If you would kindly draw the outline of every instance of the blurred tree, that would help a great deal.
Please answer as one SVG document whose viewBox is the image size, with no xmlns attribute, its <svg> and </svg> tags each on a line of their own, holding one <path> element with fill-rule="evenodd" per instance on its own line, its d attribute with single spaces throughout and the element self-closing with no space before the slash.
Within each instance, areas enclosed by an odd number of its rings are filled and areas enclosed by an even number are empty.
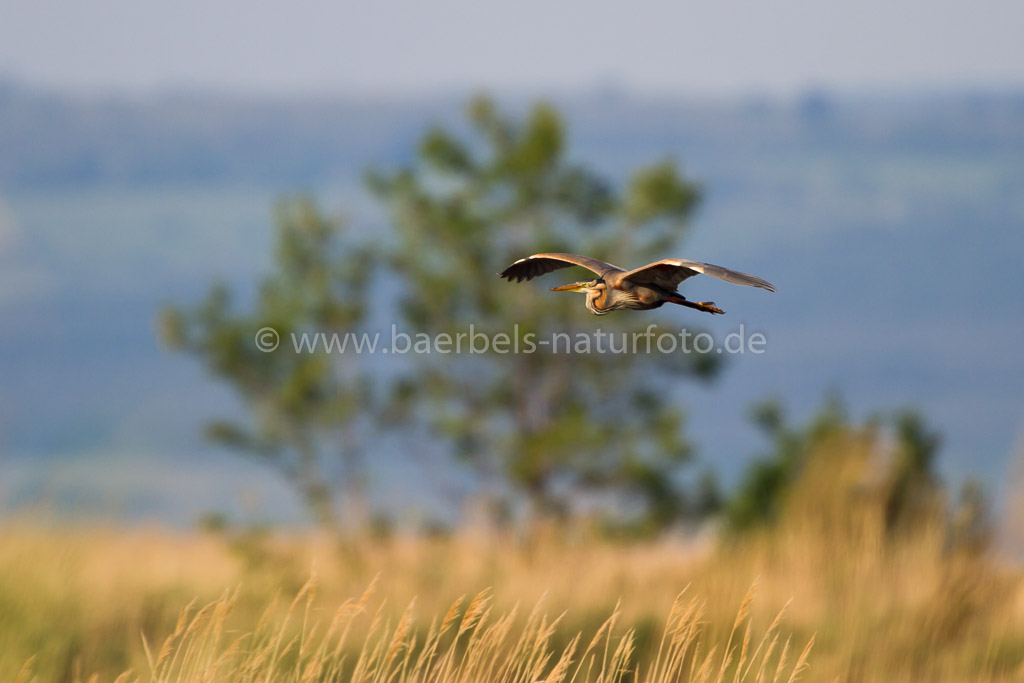
<svg viewBox="0 0 1024 683">
<path fill-rule="evenodd" d="M 951 547 L 972 553 L 980 553 L 987 549 L 993 541 L 995 534 L 990 502 L 984 487 L 978 479 L 972 477 L 967 479 L 962 485 L 956 502 L 952 510 L 951 525 L 949 540 Z"/>
<path fill-rule="evenodd" d="M 788 426 L 781 405 L 776 401 L 768 401 L 755 405 L 751 417 L 773 440 L 773 453 L 752 463 L 726 508 L 726 525 L 735 532 L 775 523 L 786 508 L 791 508 L 794 488 L 802 481 L 801 503 L 808 515 L 813 505 L 825 505 L 826 499 L 841 500 L 851 496 L 861 502 L 865 496 L 878 503 L 879 522 L 887 534 L 914 533 L 924 525 L 941 524 L 944 513 L 943 490 L 934 468 L 940 438 L 916 411 L 906 410 L 859 424 L 850 422 L 839 398 L 831 397 L 817 414 L 803 427 Z M 964 499 L 979 509 L 981 496 L 972 491 Z M 882 427 L 888 427 L 889 439 L 882 439 Z"/>
<path fill-rule="evenodd" d="M 799 473 L 809 447 L 846 425 L 844 408 L 838 398 L 833 396 L 828 399 L 823 407 L 807 426 L 801 429 L 787 425 L 784 409 L 778 400 L 767 400 L 754 405 L 751 411 L 751 419 L 773 442 L 773 452 L 768 456 L 754 461 L 745 472 L 737 491 L 725 506 L 727 526 L 737 532 L 775 520 L 780 513 L 787 490 Z"/>
<path fill-rule="evenodd" d="M 207 424 L 207 437 L 262 460 L 283 474 L 306 502 L 319 523 L 339 529 L 343 498 L 357 510 L 362 506 L 364 481 L 358 423 L 371 399 L 369 378 L 346 354 L 329 354 L 322 342 L 313 350 L 295 351 L 290 334 L 348 332 L 359 329 L 365 318 L 366 289 L 374 269 L 373 253 L 345 230 L 341 222 L 325 216 L 310 199 L 301 198 L 279 203 L 276 212 L 276 244 L 271 272 L 263 280 L 249 311 L 237 310 L 225 285 L 213 286 L 202 304 L 189 310 L 170 306 L 161 313 L 161 336 L 170 346 L 199 357 L 212 373 L 233 387 L 250 416 L 246 424 L 221 419 Z M 274 345 L 279 342 L 272 352 L 260 349 L 260 344 Z"/>
<path fill-rule="evenodd" d="M 575 343 L 577 332 L 592 334 L 598 326 L 621 348 L 621 333 L 643 335 L 653 317 L 615 314 L 596 323 L 576 296 L 549 293 L 543 284 L 510 286 L 495 275 L 513 260 L 540 251 L 585 253 L 624 266 L 635 266 L 674 252 L 684 235 L 686 222 L 700 196 L 698 188 L 667 160 L 639 170 L 619 189 L 590 170 L 567 160 L 564 124 L 552 106 L 538 103 L 521 121 L 503 115 L 489 98 L 476 98 L 468 105 L 469 135 L 461 137 L 446 128 L 433 128 L 421 140 L 415 162 L 393 173 L 370 173 L 369 185 L 389 207 L 397 234 L 389 257 L 402 282 L 401 315 L 409 332 L 436 336 L 475 332 L 491 340 L 507 334 L 510 347 L 564 333 Z M 565 514 L 583 497 L 610 499 L 639 512 L 637 518 L 656 526 L 677 517 L 684 503 L 674 470 L 692 454 L 683 432 L 683 412 L 671 397 L 681 375 L 711 377 L 717 366 L 714 356 L 696 353 L 572 353 L 538 345 L 533 353 L 503 353 L 491 346 L 485 353 L 418 354 L 399 392 L 410 415 L 432 425 L 464 459 L 507 489 L 525 494 L 533 514 Z"/>
<path fill-rule="evenodd" d="M 921 415 L 911 410 L 906 410 L 896 414 L 893 419 L 897 450 L 891 469 L 891 491 L 886 509 L 886 527 L 892 531 L 901 527 L 912 530 L 922 517 L 926 519 L 934 514 L 941 488 L 934 470 L 934 460 L 941 443 L 940 435 L 928 427 Z"/>
<path fill-rule="evenodd" d="M 692 511 L 694 518 L 703 519 L 720 514 L 725 504 L 725 500 L 717 477 L 713 471 L 708 469 L 702 472 L 697 482 L 696 496 L 692 502 Z"/>
</svg>

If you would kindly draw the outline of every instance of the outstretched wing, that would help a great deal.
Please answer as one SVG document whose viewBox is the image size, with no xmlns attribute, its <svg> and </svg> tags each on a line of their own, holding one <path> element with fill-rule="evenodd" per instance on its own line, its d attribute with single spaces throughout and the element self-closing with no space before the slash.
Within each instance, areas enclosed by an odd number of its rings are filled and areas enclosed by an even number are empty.
<svg viewBox="0 0 1024 683">
<path fill-rule="evenodd" d="M 506 268 L 499 276 L 510 281 L 522 282 L 556 270 L 573 266 L 580 266 L 590 270 L 599 276 L 609 272 L 622 273 L 623 269 L 596 259 L 585 256 L 565 253 L 540 253 L 518 260 Z"/>
<path fill-rule="evenodd" d="M 698 274 L 706 274 L 734 284 L 758 287 L 774 292 L 775 286 L 763 279 L 755 276 L 706 263 L 684 259 L 667 259 L 652 263 L 625 273 L 622 277 L 622 281 L 628 281 L 638 285 L 652 285 L 672 291 L 684 280 Z"/>
</svg>

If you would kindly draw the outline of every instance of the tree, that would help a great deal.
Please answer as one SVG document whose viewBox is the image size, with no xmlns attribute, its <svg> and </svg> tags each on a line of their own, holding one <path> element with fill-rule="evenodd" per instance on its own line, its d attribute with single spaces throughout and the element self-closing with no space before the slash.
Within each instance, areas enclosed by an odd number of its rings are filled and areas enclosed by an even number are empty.
<svg viewBox="0 0 1024 683">
<path fill-rule="evenodd" d="M 238 311 L 230 291 L 223 284 L 212 287 L 203 303 L 191 309 L 170 306 L 161 315 L 161 336 L 170 346 L 199 357 L 212 373 L 234 388 L 249 416 L 247 423 L 216 419 L 206 427 L 207 437 L 266 462 L 286 477 L 320 523 L 337 528 L 341 522 L 344 501 L 359 506 L 364 488 L 360 441 L 361 421 L 372 398 L 370 377 L 343 354 L 331 355 L 321 343 L 315 350 L 297 350 L 291 345 L 292 333 L 344 333 L 358 330 L 366 318 L 366 290 L 374 270 L 373 253 L 346 231 L 343 223 L 325 216 L 310 199 L 302 198 L 280 203 L 276 212 L 276 242 L 272 270 L 264 279 L 249 311 Z"/>
<path fill-rule="evenodd" d="M 822 509 L 846 496 L 869 501 L 878 508 L 878 519 L 887 535 L 918 532 L 923 526 L 939 523 L 944 513 L 943 491 L 935 470 L 935 458 L 941 439 L 919 414 L 911 410 L 902 410 L 858 424 L 850 420 L 838 398 L 832 396 L 805 427 L 788 426 L 781 404 L 768 400 L 755 406 L 752 412 L 753 421 L 773 440 L 773 451 L 749 466 L 736 492 L 726 507 L 726 525 L 735 532 L 772 525 L 793 505 L 794 492 L 799 490 L 804 512 L 820 518 Z M 971 492 L 964 498 L 973 504 L 982 497 Z M 854 516 L 853 509 L 846 509 L 845 516 Z M 891 438 L 883 438 L 886 427 Z"/>
<path fill-rule="evenodd" d="M 889 530 L 904 528 L 912 532 L 921 519 L 933 517 L 941 489 L 935 470 L 935 458 L 941 444 L 941 436 L 929 427 L 921 415 L 911 410 L 905 410 L 893 416 L 894 428 L 898 449 L 892 468 L 891 492 L 885 513 L 886 525 Z"/>
<path fill-rule="evenodd" d="M 789 490 L 799 475 L 809 452 L 828 437 L 848 427 L 843 404 L 835 397 L 831 397 L 805 427 L 799 428 L 788 425 L 782 404 L 775 400 L 766 400 L 754 405 L 751 411 L 751 419 L 772 441 L 773 449 L 770 454 L 754 461 L 746 470 L 736 492 L 725 507 L 726 525 L 735 532 L 774 522 L 780 514 Z"/>
<path fill-rule="evenodd" d="M 628 267 L 664 257 L 679 245 L 700 192 L 671 161 L 662 161 L 637 171 L 621 189 L 567 158 L 564 123 L 551 105 L 537 104 L 521 122 L 500 113 L 492 100 L 477 97 L 468 107 L 470 135 L 463 137 L 437 126 L 421 140 L 415 162 L 392 173 L 371 172 L 369 185 L 388 207 L 396 233 L 389 260 L 401 283 L 400 316 L 409 332 L 434 336 L 479 333 L 492 340 L 503 333 L 523 349 L 529 339 L 553 339 L 554 333 L 593 333 L 596 328 L 618 335 L 644 334 L 652 317 L 623 314 L 598 319 L 587 314 L 579 297 L 549 293 L 544 286 L 510 285 L 494 276 L 507 264 L 528 254 L 547 250 L 584 253 Z M 610 497 L 637 510 L 637 518 L 662 525 L 680 513 L 682 500 L 675 476 L 678 465 L 692 456 L 683 432 L 683 412 L 672 394 L 682 376 L 710 377 L 717 367 L 714 356 L 695 353 L 570 353 L 537 346 L 532 353 L 521 353 L 419 354 L 401 388 L 411 416 L 425 421 L 479 472 L 526 496 L 534 514 L 566 514 L 582 497 Z"/>
<path fill-rule="evenodd" d="M 570 514 L 581 501 L 622 504 L 634 521 L 657 527 L 684 513 L 716 504 L 710 479 L 694 500 L 685 500 L 678 470 L 691 456 L 675 391 L 681 377 L 711 378 L 719 357 L 695 352 L 647 353 L 642 340 L 639 353 L 598 353 L 597 346 L 619 347 L 644 339 L 655 314 L 591 317 L 576 296 L 548 294 L 543 286 L 511 286 L 494 276 L 508 262 L 537 251 L 578 251 L 630 266 L 663 257 L 680 243 L 700 190 L 667 160 L 640 169 L 620 188 L 567 158 L 564 125 L 553 107 L 539 103 L 522 121 L 502 115 L 490 100 L 478 97 L 469 106 L 470 137 L 464 139 L 436 126 L 422 138 L 414 164 L 389 174 L 369 173 L 369 185 L 391 213 L 390 233 L 375 233 L 380 250 L 374 253 L 340 223 L 326 218 L 308 198 L 284 203 L 278 211 L 276 256 L 252 306 L 240 310 L 225 287 L 214 287 L 203 304 L 191 309 L 169 308 L 162 317 L 165 340 L 203 360 L 211 372 L 234 388 L 248 414 L 244 422 L 215 421 L 206 428 L 209 437 L 264 460 L 286 476 L 321 522 L 338 526 L 343 502 L 362 498 L 362 443 L 396 425 L 390 420 L 403 415 L 408 434 L 424 425 L 508 498 L 526 497 L 534 514 Z M 443 354 L 438 349 L 393 362 L 386 373 L 371 373 L 343 354 L 331 356 L 323 346 L 297 354 L 287 340 L 304 333 L 342 334 L 367 329 L 367 288 L 372 280 L 399 295 L 397 303 L 378 296 L 373 303 L 398 316 L 406 334 L 455 337 L 472 331 L 487 343 L 487 351 Z M 553 340 L 556 333 L 568 341 L 559 348 L 533 345 L 533 352 L 505 353 L 491 344 L 504 336 L 524 350 L 530 340 Z M 272 354 L 260 350 L 253 338 L 264 328 L 273 328 L 283 343 Z M 577 333 L 585 333 L 594 353 L 580 353 Z M 392 388 L 390 402 L 377 401 L 386 382 Z M 374 280 L 379 252 L 388 271 Z M 395 368 L 405 372 L 394 382 Z"/>
</svg>

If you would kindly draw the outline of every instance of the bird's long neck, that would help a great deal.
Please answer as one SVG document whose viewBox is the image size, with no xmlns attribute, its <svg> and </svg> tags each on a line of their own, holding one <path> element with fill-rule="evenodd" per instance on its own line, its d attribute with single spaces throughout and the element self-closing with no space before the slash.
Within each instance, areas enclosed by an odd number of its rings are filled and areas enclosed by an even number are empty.
<svg viewBox="0 0 1024 683">
<path fill-rule="evenodd" d="M 592 313 L 596 315 L 604 315 L 610 313 L 612 309 L 604 307 L 605 288 L 598 290 L 591 290 L 586 293 L 586 308 Z"/>
</svg>

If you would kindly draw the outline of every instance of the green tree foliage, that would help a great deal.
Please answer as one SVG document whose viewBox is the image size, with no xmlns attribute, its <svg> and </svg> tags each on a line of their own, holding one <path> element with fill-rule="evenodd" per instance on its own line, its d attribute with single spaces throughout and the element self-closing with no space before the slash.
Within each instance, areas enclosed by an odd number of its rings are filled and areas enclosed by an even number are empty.
<svg viewBox="0 0 1024 683">
<path fill-rule="evenodd" d="M 490 337 L 506 333 L 511 340 L 552 339 L 555 333 L 593 332 L 642 333 L 654 318 L 626 314 L 597 319 L 586 313 L 580 295 L 548 293 L 555 281 L 513 285 L 497 279 L 496 273 L 516 259 L 540 251 L 585 253 L 624 266 L 636 266 L 673 252 L 685 234 L 686 222 L 701 195 L 672 162 L 663 161 L 637 171 L 621 188 L 567 158 L 565 125 L 551 105 L 537 104 L 521 121 L 501 113 L 491 100 L 478 97 L 468 108 L 468 130 L 460 134 L 438 126 L 424 135 L 413 163 L 394 172 L 370 174 L 370 186 L 389 208 L 396 233 L 390 261 L 401 282 L 400 315 L 409 333 L 456 335 L 474 330 Z M 583 494 L 610 495 L 653 523 L 664 523 L 679 514 L 683 500 L 673 474 L 692 454 L 683 432 L 683 412 L 673 396 L 682 376 L 711 377 L 716 367 L 713 357 L 699 354 L 583 354 L 538 347 L 535 353 L 419 354 L 401 390 L 411 416 L 432 425 L 461 457 L 514 492 L 525 494 L 535 514 L 566 513 Z M 589 273 L 568 271 L 568 278 L 589 279 Z"/>
<path fill-rule="evenodd" d="M 891 480 L 892 492 L 886 508 L 886 526 L 890 529 L 901 527 L 913 529 L 922 515 L 927 516 L 932 509 L 940 483 L 934 471 L 934 461 L 941 442 L 940 435 L 928 427 L 921 415 L 912 411 L 904 411 L 895 415 L 893 419 L 895 436 L 898 445 L 895 459 L 891 466 Z"/>
<path fill-rule="evenodd" d="M 780 403 L 771 400 L 754 406 L 752 418 L 774 442 L 771 454 L 752 463 L 725 509 L 727 527 L 736 533 L 801 518 L 801 525 L 810 517 L 834 531 L 864 522 L 877 525 L 886 535 L 914 534 L 927 527 L 944 527 L 953 546 L 979 549 L 987 543 L 988 525 L 987 500 L 977 482 L 966 483 L 955 506 L 947 510 L 947 496 L 935 470 L 935 459 L 941 439 L 916 411 L 905 410 L 857 424 L 847 417 L 841 403 L 833 398 L 803 427 L 788 426 Z"/>
<path fill-rule="evenodd" d="M 773 450 L 770 455 L 754 461 L 747 469 L 737 491 L 725 508 L 727 525 L 734 530 L 740 531 L 775 520 L 780 513 L 787 491 L 797 477 L 810 449 L 847 424 L 841 403 L 832 397 L 806 427 L 795 428 L 787 424 L 783 407 L 778 401 L 768 400 L 755 405 L 751 411 L 751 420 L 773 441 Z"/>
<path fill-rule="evenodd" d="M 357 504 L 362 488 L 360 422 L 371 399 L 370 379 L 348 358 L 319 351 L 296 353 L 291 342 L 291 333 L 352 331 L 362 326 L 366 315 L 366 292 L 374 267 L 373 253 L 353 240 L 340 221 L 325 216 L 310 199 L 301 198 L 281 203 L 276 212 L 276 244 L 271 272 L 264 278 L 249 310 L 239 310 L 225 285 L 214 286 L 200 305 L 189 309 L 170 307 L 161 313 L 161 336 L 170 346 L 201 358 L 211 373 L 232 387 L 249 414 L 246 422 L 219 420 L 209 423 L 206 430 L 211 439 L 261 459 L 281 472 L 308 504 L 317 521 L 333 526 L 340 522 L 343 495 Z M 266 327 L 274 329 L 280 344 L 274 351 L 260 350 L 256 335 Z"/>
</svg>

